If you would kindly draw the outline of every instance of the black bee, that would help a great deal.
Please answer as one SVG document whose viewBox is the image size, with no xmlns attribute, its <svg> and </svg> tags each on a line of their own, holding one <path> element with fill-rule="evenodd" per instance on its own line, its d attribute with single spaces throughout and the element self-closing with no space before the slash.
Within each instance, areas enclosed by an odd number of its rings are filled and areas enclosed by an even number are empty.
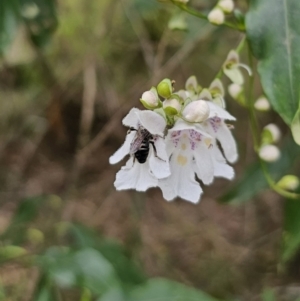
<svg viewBox="0 0 300 301">
<path fill-rule="evenodd" d="M 157 156 L 157 153 L 156 148 L 154 144 L 154 138 L 152 134 L 146 129 L 140 126 L 139 127 L 138 129 L 132 128 L 131 127 L 128 131 L 129 134 L 132 131 L 136 131 L 136 134 L 130 146 L 130 155 L 134 156 L 134 161 L 136 160 L 135 159 L 141 164 L 145 163 L 148 157 L 150 149 L 150 144 L 152 145 L 155 155 L 155 156 L 163 161 L 162 159 Z"/>
</svg>

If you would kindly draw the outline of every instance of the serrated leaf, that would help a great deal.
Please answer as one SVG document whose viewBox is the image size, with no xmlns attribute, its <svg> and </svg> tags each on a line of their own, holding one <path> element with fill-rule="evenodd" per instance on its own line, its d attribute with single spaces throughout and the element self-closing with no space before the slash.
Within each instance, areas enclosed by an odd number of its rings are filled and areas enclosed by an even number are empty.
<svg viewBox="0 0 300 301">
<path fill-rule="evenodd" d="M 249 10 L 246 16 L 247 37 L 250 43 L 253 54 L 259 60 L 258 69 L 261 78 L 261 82 L 264 90 L 273 107 L 284 120 L 287 124 L 291 125 L 294 116 L 299 107 L 300 79 L 300 31 L 299 22 L 300 0 L 251 0 Z"/>
</svg>

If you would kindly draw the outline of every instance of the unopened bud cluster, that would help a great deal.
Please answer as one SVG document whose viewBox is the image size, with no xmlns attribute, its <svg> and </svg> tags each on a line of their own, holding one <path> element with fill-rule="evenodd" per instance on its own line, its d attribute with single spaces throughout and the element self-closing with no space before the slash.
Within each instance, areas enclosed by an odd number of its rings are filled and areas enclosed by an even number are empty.
<svg viewBox="0 0 300 301">
<path fill-rule="evenodd" d="M 229 14 L 233 11 L 234 7 L 234 3 L 233 0 L 220 0 L 217 4 L 210 12 L 207 17 L 210 23 L 217 25 L 220 25 L 224 23 L 225 21 L 225 14 Z"/>
<path fill-rule="evenodd" d="M 186 82 L 185 86 L 185 90 L 179 90 L 174 93 L 174 81 L 167 79 L 162 80 L 158 85 L 143 93 L 140 101 L 146 109 L 154 110 L 165 117 L 169 125 L 175 122 L 177 118 L 181 118 L 186 121 L 192 123 L 197 123 L 202 122 L 208 119 L 210 114 L 210 108 L 208 104 L 210 102 L 214 103 L 223 109 L 225 108 L 224 93 L 224 88 L 222 83 L 219 79 L 215 79 L 208 88 L 204 88 L 198 84 L 198 82 L 195 76 L 191 76 Z"/>
</svg>

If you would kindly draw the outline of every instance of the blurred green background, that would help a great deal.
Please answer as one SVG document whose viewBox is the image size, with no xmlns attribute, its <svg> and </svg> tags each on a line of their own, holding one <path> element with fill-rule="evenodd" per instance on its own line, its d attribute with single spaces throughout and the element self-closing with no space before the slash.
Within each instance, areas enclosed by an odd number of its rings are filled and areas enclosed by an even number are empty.
<svg viewBox="0 0 300 301">
<path fill-rule="evenodd" d="M 296 300 L 300 295 L 300 252 L 300 207 L 296 201 L 285 200 L 269 190 L 255 157 L 247 111 L 227 95 L 227 108 L 237 119 L 233 133 L 237 140 L 240 157 L 235 167 L 236 177 L 233 183 L 217 178 L 212 186 L 206 187 L 200 204 L 195 205 L 179 200 L 169 203 L 163 200 L 159 189 L 150 189 L 146 194 L 130 191 L 116 192 L 113 185 L 115 174 L 122 164 L 110 166 L 107 159 L 123 142 L 126 131 L 120 121 L 131 107 L 140 107 L 139 99 L 143 92 L 167 77 L 176 80 L 176 89 L 181 89 L 189 75 L 196 75 L 201 86 L 208 86 L 220 69 L 229 51 L 237 46 L 244 34 L 227 28 L 215 26 L 182 12 L 172 4 L 153 0 L 0 0 L 0 260 L 0 300 L 15 301 L 74 301 L 142 301 L 285 300 Z M 258 113 L 260 126 L 275 122 L 283 131 L 281 160 L 269 166 L 271 174 L 277 180 L 286 173 L 296 173 L 299 169 L 299 148 L 292 142 L 288 129 L 274 112 Z M 189 5 L 206 13 L 216 4 L 212 0 L 191 0 Z M 247 8 L 247 1 L 236 1 L 237 7 L 244 13 Z M 262 91 L 257 79 L 255 95 L 260 96 Z M 247 64 L 247 50 L 241 56 Z"/>
</svg>

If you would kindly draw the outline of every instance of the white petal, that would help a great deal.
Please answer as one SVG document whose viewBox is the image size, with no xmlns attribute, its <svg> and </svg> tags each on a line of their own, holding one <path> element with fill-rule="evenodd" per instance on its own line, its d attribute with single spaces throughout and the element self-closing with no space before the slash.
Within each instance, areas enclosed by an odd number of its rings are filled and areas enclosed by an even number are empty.
<svg viewBox="0 0 300 301">
<path fill-rule="evenodd" d="M 177 196 L 188 201 L 195 203 L 199 202 L 202 190 L 199 184 L 195 179 L 194 171 L 193 166 L 192 157 L 187 157 L 183 156 L 180 152 L 177 152 L 172 155 L 170 163 L 171 169 L 171 175 L 167 178 L 159 180 L 158 186 L 160 187 L 163 193 L 164 198 L 169 201 L 173 199 Z"/>
<path fill-rule="evenodd" d="M 178 119 L 175 124 L 174 127 L 168 130 L 168 133 L 175 131 L 189 130 L 190 129 L 194 130 L 199 133 L 205 136 L 210 137 L 210 136 L 207 132 L 205 128 L 202 127 L 202 124 L 198 123 L 190 124 L 181 119 Z"/>
<path fill-rule="evenodd" d="M 213 153 L 214 151 L 214 158 L 213 162 L 214 168 L 214 176 L 218 177 L 222 177 L 231 180 L 234 178 L 234 169 L 226 163 L 226 161 L 221 152 L 218 148 L 216 144 L 214 147 Z"/>
<path fill-rule="evenodd" d="M 126 115 L 122 121 L 123 125 L 130 127 L 132 127 L 136 128 L 138 124 L 139 121 L 138 116 L 138 112 L 140 112 L 140 110 L 136 108 L 132 108 L 128 114 Z"/>
<path fill-rule="evenodd" d="M 164 118 L 158 114 L 152 111 L 146 110 L 142 111 L 139 111 L 138 114 L 139 119 L 142 126 L 148 130 L 151 134 L 155 135 L 164 136 L 164 131 L 166 126 L 166 122 Z"/>
<path fill-rule="evenodd" d="M 242 73 L 238 67 L 238 64 L 237 66 L 229 69 L 230 68 L 224 68 L 223 70 L 225 74 L 232 82 L 237 84 L 242 85 L 244 84 L 244 79 Z"/>
<path fill-rule="evenodd" d="M 220 127 L 217 132 L 217 138 L 220 142 L 226 158 L 229 162 L 234 163 L 238 158 L 236 143 L 233 136 L 231 132 L 224 122 L 223 123 Z"/>
<path fill-rule="evenodd" d="M 120 161 L 128 154 L 129 154 L 130 149 L 130 145 L 135 135 L 135 132 L 130 132 L 132 133 L 127 134 L 124 144 L 111 156 L 110 155 L 109 162 L 111 164 L 115 164 Z"/>
<path fill-rule="evenodd" d="M 163 138 L 159 138 L 155 141 L 155 145 L 157 153 L 157 157 L 155 156 L 155 152 L 151 148 L 149 156 L 149 161 L 150 169 L 156 178 L 160 179 L 168 177 L 170 174 L 169 160 L 166 151 L 166 146 Z"/>
<path fill-rule="evenodd" d="M 214 167 L 212 157 L 212 148 L 208 148 L 208 146 L 203 142 L 199 142 L 201 143 L 197 143 L 196 150 L 194 151 L 194 155 L 196 167 L 196 172 L 198 177 L 203 183 L 207 185 L 211 183 L 212 183 L 214 175 Z"/>
<path fill-rule="evenodd" d="M 135 189 L 138 191 L 145 191 L 151 187 L 157 187 L 158 181 L 154 176 L 150 174 L 148 161 L 140 165 L 136 160 L 134 164 L 132 156 L 127 162 L 126 166 L 122 167 L 122 168 L 116 175 L 116 179 L 114 183 L 117 190 Z"/>
<path fill-rule="evenodd" d="M 234 117 L 225 110 L 216 104 L 212 102 L 208 102 L 208 104 L 210 108 L 210 113 L 209 118 L 218 117 L 222 119 L 231 120 L 236 120 L 236 118 Z"/>
</svg>

